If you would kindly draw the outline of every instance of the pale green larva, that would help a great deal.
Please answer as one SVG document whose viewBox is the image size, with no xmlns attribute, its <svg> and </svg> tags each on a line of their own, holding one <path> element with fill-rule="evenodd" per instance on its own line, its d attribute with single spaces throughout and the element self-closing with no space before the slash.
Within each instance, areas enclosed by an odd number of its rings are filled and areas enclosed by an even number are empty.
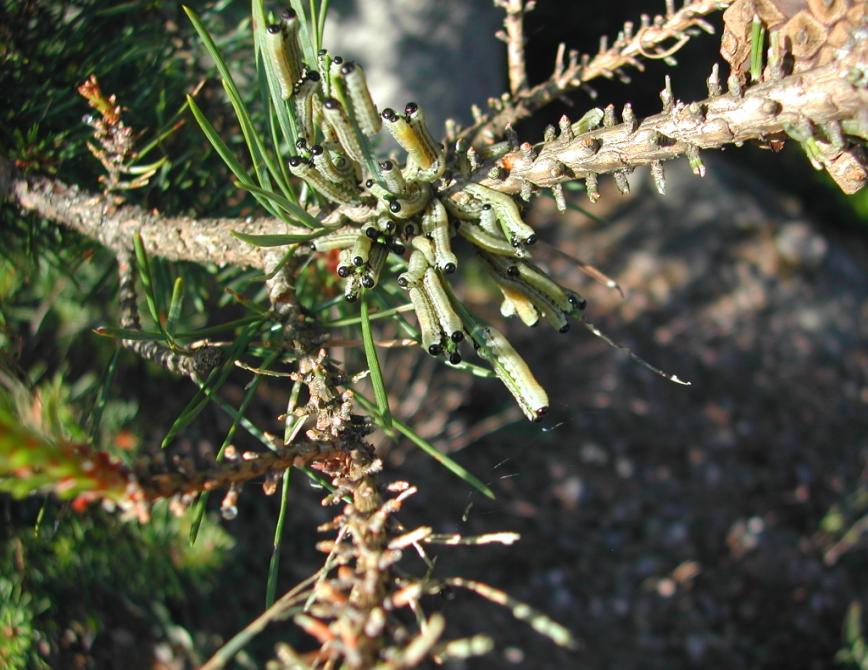
<svg viewBox="0 0 868 670">
<path fill-rule="evenodd" d="M 329 151 L 325 150 L 322 145 L 313 145 L 310 149 L 312 160 L 316 168 L 325 178 L 334 183 L 348 185 L 352 185 L 354 172 L 348 159 L 342 156 L 338 156 L 338 160 L 334 159 Z"/>
<path fill-rule="evenodd" d="M 466 222 L 457 227 L 458 234 L 465 238 L 478 248 L 492 254 L 510 257 L 520 257 L 526 254 L 520 248 L 514 247 L 501 236 L 497 237 L 486 232 L 477 224 Z"/>
<path fill-rule="evenodd" d="M 346 92 L 348 96 L 352 114 L 362 133 L 369 137 L 377 134 L 382 126 L 382 120 L 372 99 L 362 67 L 352 62 L 345 62 L 340 69 L 340 77 L 344 83 Z"/>
<path fill-rule="evenodd" d="M 421 222 L 423 233 L 431 238 L 434 246 L 435 266 L 447 274 L 455 272 L 457 268 L 458 260 L 451 248 L 448 214 L 442 203 L 436 198 L 430 202 L 423 215 Z"/>
<path fill-rule="evenodd" d="M 501 333 L 492 327 L 474 326 L 470 335 L 478 347 L 477 353 L 492 365 L 494 372 L 512 394 L 527 418 L 533 421 L 540 421 L 549 408 L 549 400 L 545 391 L 533 375 L 526 363 Z"/>
<path fill-rule="evenodd" d="M 425 273 L 423 279 L 423 288 L 428 297 L 444 333 L 455 342 L 461 342 L 464 338 L 463 326 L 461 320 L 455 312 L 443 287 L 439 276 L 433 268 L 429 268 Z"/>
<path fill-rule="evenodd" d="M 352 248 L 351 261 L 355 266 L 360 267 L 367 263 L 371 249 L 372 241 L 366 234 L 359 234 L 356 239 Z"/>
<path fill-rule="evenodd" d="M 564 333 L 569 330 L 569 323 L 563 310 L 545 294 L 539 291 L 520 277 L 516 264 L 510 263 L 504 258 L 485 254 L 479 254 L 485 262 L 485 267 L 489 270 L 492 277 L 500 288 L 506 287 L 521 293 L 529 299 L 549 323 L 559 332 Z"/>
<path fill-rule="evenodd" d="M 571 313 L 574 307 L 564 290 L 555 282 L 535 267 L 525 262 L 520 262 L 516 264 L 518 269 L 518 276 L 525 282 L 532 286 L 541 293 L 545 295 L 565 313 Z"/>
<path fill-rule="evenodd" d="M 422 280 L 426 271 L 431 267 L 422 251 L 415 249 L 410 256 L 407 270 L 398 276 L 397 281 L 400 287 L 406 289 L 412 286 L 417 286 Z"/>
<path fill-rule="evenodd" d="M 479 220 L 484 203 L 470 194 L 465 189 L 451 194 L 446 198 L 443 199 L 443 203 L 453 218 L 470 221 L 475 221 Z"/>
<path fill-rule="evenodd" d="M 351 260 L 351 248 L 342 248 L 339 254 L 337 267 L 336 269 L 338 276 L 345 278 L 350 277 L 354 272 L 354 267 Z"/>
<path fill-rule="evenodd" d="M 359 202 L 361 193 L 353 186 L 331 182 L 310 163 L 299 156 L 291 156 L 288 161 L 290 172 L 305 181 L 317 191 L 327 198 L 335 202 L 343 204 L 351 204 Z"/>
<path fill-rule="evenodd" d="M 303 64 L 297 46 L 297 33 L 298 25 L 293 12 L 293 19 L 287 22 L 268 25 L 264 35 L 264 51 L 265 55 L 279 87 L 281 96 L 285 101 L 292 97 L 295 85 L 301 77 Z"/>
<path fill-rule="evenodd" d="M 405 116 L 411 127 L 416 133 L 420 140 L 425 146 L 428 153 L 436 158 L 442 153 L 443 147 L 434 140 L 425 122 L 422 110 L 416 102 L 410 102 L 405 107 Z M 420 167 L 424 168 L 428 166 L 420 164 Z"/>
<path fill-rule="evenodd" d="M 354 227 L 343 227 L 313 240 L 312 245 L 315 251 L 322 252 L 338 249 L 345 249 L 351 247 L 360 233 L 359 229 Z"/>
<path fill-rule="evenodd" d="M 368 179 L 365 184 L 370 193 L 379 199 L 381 208 L 388 209 L 391 215 L 398 219 L 408 219 L 416 215 L 428 204 L 430 197 L 430 187 L 426 184 L 416 183 L 408 184 L 403 196 L 395 196 L 388 190 L 372 179 Z"/>
<path fill-rule="evenodd" d="M 445 175 L 446 163 L 445 153 L 441 153 L 431 164 L 428 168 L 421 168 L 412 161 L 408 161 L 407 166 L 404 171 L 404 175 L 406 179 L 430 184 L 435 182 Z"/>
<path fill-rule="evenodd" d="M 419 323 L 421 335 L 421 342 L 424 349 L 432 356 L 438 356 L 443 352 L 442 335 L 433 308 L 424 292 L 418 287 L 412 286 L 407 290 Z"/>
<path fill-rule="evenodd" d="M 493 208 L 489 203 L 482 206 L 479 218 L 479 227 L 488 234 L 498 238 L 504 239 L 502 228 L 498 225 L 496 214 Z"/>
<path fill-rule="evenodd" d="M 323 103 L 323 114 L 326 121 L 334 131 L 342 148 L 350 158 L 359 163 L 365 163 L 365 153 L 344 109 L 338 100 L 334 98 L 324 98 Z"/>
<path fill-rule="evenodd" d="M 408 162 L 413 162 L 420 168 L 424 169 L 429 168 L 436 159 L 437 155 L 420 135 L 416 129 L 404 118 L 400 116 L 391 108 L 385 108 L 381 114 L 386 128 L 396 141 L 408 154 Z"/>
<path fill-rule="evenodd" d="M 512 197 L 477 184 L 468 184 L 464 189 L 472 195 L 491 205 L 495 212 L 498 219 L 508 230 L 513 244 L 533 244 L 537 238 L 535 231 L 522 220 L 518 207 Z"/>
<path fill-rule="evenodd" d="M 417 235 L 411 239 L 411 246 L 415 249 L 419 250 L 424 256 L 429 265 L 434 266 L 436 265 L 435 260 L 435 251 L 433 243 L 428 239 L 421 235 Z"/>
<path fill-rule="evenodd" d="M 308 69 L 295 87 L 291 100 L 294 106 L 297 119 L 299 123 L 301 135 L 309 142 L 314 142 L 316 131 L 314 123 L 314 115 L 313 102 L 316 97 L 320 79 L 319 73 Z"/>
<path fill-rule="evenodd" d="M 391 160 L 384 160 L 379 164 L 381 176 L 385 185 L 387 191 L 393 195 L 398 196 L 403 196 L 407 190 L 407 184 L 401 171 Z"/>
<path fill-rule="evenodd" d="M 367 289 L 375 288 L 378 282 L 388 254 L 388 248 L 382 244 L 376 243 L 371 246 L 368 258 L 368 267 L 361 277 L 362 286 Z"/>
</svg>

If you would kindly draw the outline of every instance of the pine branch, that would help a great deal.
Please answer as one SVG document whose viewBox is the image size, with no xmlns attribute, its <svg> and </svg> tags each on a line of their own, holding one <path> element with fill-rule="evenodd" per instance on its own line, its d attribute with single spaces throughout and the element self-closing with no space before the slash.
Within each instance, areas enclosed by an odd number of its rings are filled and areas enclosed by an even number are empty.
<svg viewBox="0 0 868 670">
<path fill-rule="evenodd" d="M 666 16 L 658 15 L 653 18 L 642 15 L 639 31 L 634 32 L 634 23 L 627 22 L 610 47 L 605 36 L 601 39 L 599 51 L 593 57 L 571 50 L 567 55 L 565 44 L 560 45 L 553 74 L 548 80 L 518 94 L 513 87 L 513 60 L 510 56 L 510 84 L 514 97 L 499 109 L 494 109 L 485 115 L 479 114 L 472 126 L 460 132 L 458 136 L 474 144 L 481 140 L 491 142 L 500 137 L 506 127 L 530 116 L 536 111 L 573 90 L 586 86 L 588 82 L 600 77 L 611 78 L 618 76 L 623 80 L 630 81 L 622 69 L 630 67 L 643 71 L 642 58 L 663 59 L 671 56 L 686 43 L 697 28 L 712 34 L 714 30 L 702 17 L 727 8 L 734 0 L 690 0 L 676 12 L 673 0 L 666 0 Z"/>
<path fill-rule="evenodd" d="M 719 95 L 719 83 L 710 83 L 710 98 L 689 104 L 673 103 L 670 89 L 664 90 L 664 111 L 639 123 L 627 112 L 623 123 L 615 124 L 613 109 L 608 115 L 604 127 L 574 136 L 569 121 L 561 125 L 561 134 L 535 147 L 526 143 L 494 163 L 482 166 L 468 179 L 506 193 L 519 193 L 531 186 L 549 187 L 580 178 L 595 179 L 597 174 L 618 173 L 644 165 L 657 166 L 664 161 L 687 155 L 699 170 L 698 151 L 765 138 L 806 126 L 831 127 L 827 135 L 835 135 L 834 127 L 843 123 L 867 124 L 861 117 L 868 108 L 868 90 L 860 74 L 868 57 L 868 45 L 857 43 L 834 63 L 750 87 L 741 95 Z M 10 162 L 0 160 L 0 196 L 21 208 L 78 231 L 116 251 L 130 248 L 134 233 L 140 233 L 150 252 L 168 259 L 265 268 L 265 252 L 232 236 L 233 231 L 249 234 L 271 234 L 299 232 L 274 219 L 197 219 L 193 217 L 166 217 L 131 206 L 114 209 L 105 197 L 78 189 L 59 180 L 36 176 L 19 176 Z M 462 180 L 447 191 L 456 193 L 468 182 Z"/>
<path fill-rule="evenodd" d="M 138 498 L 148 501 L 226 488 L 239 485 L 249 481 L 261 479 L 270 472 L 280 473 L 291 467 L 303 468 L 318 460 L 326 460 L 331 457 L 340 456 L 344 451 L 341 445 L 307 440 L 296 443 L 290 448 L 274 452 L 244 452 L 238 460 L 217 463 L 205 470 L 150 473 L 140 470 L 134 474 L 138 484 Z"/>
<path fill-rule="evenodd" d="M 616 124 L 613 110 L 609 109 L 602 128 L 575 135 L 569 122 L 562 123 L 560 135 L 535 148 L 527 143 L 498 160 L 498 166 L 479 169 L 471 179 L 505 193 L 521 193 L 531 186 L 550 187 L 579 178 L 594 180 L 599 173 L 621 173 L 643 165 L 658 166 L 660 162 L 687 155 L 699 172 L 698 149 L 714 149 L 751 140 L 761 140 L 796 128 L 819 127 L 828 136 L 834 136 L 841 123 L 854 120 L 861 124 L 868 107 L 868 83 L 864 76 L 864 67 L 868 59 L 868 44 L 856 43 L 835 63 L 751 87 L 742 95 L 714 95 L 702 101 L 688 104 L 672 102 L 671 89 L 663 90 L 664 111 L 639 123 L 628 114 L 626 122 Z M 455 192 L 464 185 L 459 184 L 449 189 Z"/>
<path fill-rule="evenodd" d="M 274 234 L 306 231 L 292 229 L 276 219 L 198 219 L 194 217 L 169 217 L 134 206 L 116 207 L 104 196 L 85 191 L 56 179 L 39 176 L 20 176 L 11 162 L 0 159 L 0 196 L 25 211 L 31 212 L 88 236 L 116 252 L 132 248 L 133 237 L 138 232 L 150 252 L 166 259 L 264 268 L 263 251 L 232 236 L 233 231 L 249 234 Z"/>
</svg>

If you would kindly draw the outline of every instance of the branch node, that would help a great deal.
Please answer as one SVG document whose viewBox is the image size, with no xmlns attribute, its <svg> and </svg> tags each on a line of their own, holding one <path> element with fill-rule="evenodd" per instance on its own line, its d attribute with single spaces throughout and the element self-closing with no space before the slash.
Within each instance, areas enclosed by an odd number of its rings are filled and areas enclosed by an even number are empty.
<svg viewBox="0 0 868 670">
<path fill-rule="evenodd" d="M 567 208 L 564 193 L 563 184 L 557 184 L 551 189 L 554 198 L 557 209 L 560 213 L 565 213 Z"/>
<path fill-rule="evenodd" d="M 665 195 L 666 190 L 665 187 L 665 179 L 664 170 L 661 161 L 653 161 L 651 165 L 651 173 L 656 189 L 661 196 Z"/>
<path fill-rule="evenodd" d="M 616 119 L 615 109 L 613 104 L 609 104 L 604 108 L 603 125 L 604 128 L 610 128 L 614 127 L 617 123 L 617 117 Z"/>
<path fill-rule="evenodd" d="M 694 174 L 700 177 L 704 177 L 706 169 L 700 155 L 698 147 L 694 145 L 689 145 L 685 152 L 690 166 Z"/>
<path fill-rule="evenodd" d="M 628 126 L 630 133 L 634 133 L 638 125 L 638 121 L 632 108 L 632 106 L 628 101 L 623 108 L 622 115 L 623 123 Z"/>
<path fill-rule="evenodd" d="M 616 186 L 622 195 L 628 195 L 630 191 L 630 188 L 627 170 L 618 170 L 613 173 Z"/>
<path fill-rule="evenodd" d="M 598 189 L 598 175 L 595 173 L 590 173 L 586 175 L 585 182 L 586 193 L 591 203 L 595 203 L 599 200 L 600 196 Z"/>
<path fill-rule="evenodd" d="M 565 114 L 560 117 L 558 124 L 560 133 L 559 137 L 562 142 L 569 142 L 574 139 L 574 135 L 571 122 Z"/>
<path fill-rule="evenodd" d="M 669 75 L 665 75 L 665 84 L 664 88 L 660 93 L 660 97 L 662 104 L 662 111 L 667 114 L 673 110 L 674 100 L 671 84 L 671 79 Z"/>
<path fill-rule="evenodd" d="M 727 82 L 728 90 L 729 94 L 736 98 L 741 98 L 744 92 L 741 82 L 739 78 L 736 74 L 732 74 L 728 77 Z"/>
<path fill-rule="evenodd" d="M 722 95 L 722 90 L 719 75 L 719 63 L 714 63 L 711 73 L 707 80 L 708 96 L 713 98 Z"/>
</svg>

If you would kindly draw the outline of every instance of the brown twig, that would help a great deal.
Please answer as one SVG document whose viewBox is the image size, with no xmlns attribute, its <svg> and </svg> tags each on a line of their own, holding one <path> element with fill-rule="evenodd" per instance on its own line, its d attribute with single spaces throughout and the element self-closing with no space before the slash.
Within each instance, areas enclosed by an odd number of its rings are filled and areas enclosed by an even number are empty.
<svg viewBox="0 0 868 670">
<path fill-rule="evenodd" d="M 567 53 L 565 45 L 560 44 L 553 73 L 549 79 L 516 95 L 513 89 L 513 99 L 499 109 L 492 109 L 457 135 L 472 143 L 496 141 L 508 125 L 513 125 L 572 90 L 579 88 L 600 77 L 612 78 L 621 75 L 625 67 L 643 68 L 640 58 L 663 58 L 671 56 L 688 41 L 692 31 L 698 28 L 707 32 L 714 32 L 712 27 L 702 17 L 727 8 L 734 0 L 691 0 L 677 11 L 667 2 L 666 16 L 642 16 L 639 30 L 634 30 L 634 23 L 628 22 L 610 47 L 603 37 L 598 53 L 592 57 L 573 50 Z M 510 82 L 512 91 L 512 60 L 510 60 Z M 508 3 L 514 0 L 501 0 Z"/>
<path fill-rule="evenodd" d="M 508 74 L 510 91 L 513 96 L 517 96 L 528 87 L 525 59 L 523 24 L 524 14 L 532 11 L 535 6 L 535 0 L 531 0 L 526 3 L 522 0 L 495 0 L 494 4 L 505 11 L 504 24 L 504 29 L 496 33 L 496 37 L 506 43 L 507 49 Z"/>
<path fill-rule="evenodd" d="M 294 443 L 292 448 L 274 452 L 246 452 L 237 460 L 218 463 L 207 469 L 192 471 L 178 471 L 151 473 L 142 470 L 136 473 L 140 493 L 138 497 L 148 501 L 225 488 L 261 478 L 270 472 L 281 472 L 293 466 L 300 468 L 307 466 L 316 461 L 325 460 L 340 453 L 339 445 L 331 443 L 307 440 Z"/>
</svg>

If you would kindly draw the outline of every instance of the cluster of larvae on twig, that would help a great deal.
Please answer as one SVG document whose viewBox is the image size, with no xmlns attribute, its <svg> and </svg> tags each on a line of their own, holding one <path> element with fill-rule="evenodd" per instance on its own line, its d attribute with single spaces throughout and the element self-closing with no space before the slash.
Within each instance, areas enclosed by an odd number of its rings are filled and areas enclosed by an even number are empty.
<svg viewBox="0 0 868 670">
<path fill-rule="evenodd" d="M 444 190 L 455 183 L 447 169 L 446 149 L 432 138 L 420 106 L 409 102 L 401 115 L 389 107 L 379 112 L 373 102 L 362 67 L 320 50 L 316 71 L 304 65 L 298 39 L 299 23 L 291 9 L 282 11 L 279 22 L 266 27 L 266 45 L 271 71 L 280 83 L 281 93 L 294 111 L 298 131 L 297 154 L 289 158 L 289 170 L 329 203 L 321 220 L 326 232 L 310 243 L 315 252 L 339 251 L 337 273 L 343 278 L 345 299 L 355 301 L 362 290 L 377 286 L 390 253 L 398 257 L 390 264 L 398 270 L 397 284 L 407 292 L 420 326 L 421 344 L 431 356 L 443 356 L 454 365 L 462 361 L 459 345 L 469 338 L 479 355 L 490 363 L 530 420 L 538 420 L 548 409 L 548 397 L 521 358 L 501 333 L 474 318 L 455 297 L 445 278 L 457 270 L 459 260 L 451 247 L 456 236 L 469 242 L 503 294 L 502 314 L 516 315 L 530 327 L 544 319 L 561 333 L 569 330 L 568 316 L 580 316 L 586 304 L 583 298 L 562 288 L 530 260 L 530 249 L 538 235 L 524 220 L 513 197 L 472 182 L 446 195 Z M 403 167 L 392 160 L 376 161 L 369 141 L 384 127 L 407 155 Z"/>
</svg>

